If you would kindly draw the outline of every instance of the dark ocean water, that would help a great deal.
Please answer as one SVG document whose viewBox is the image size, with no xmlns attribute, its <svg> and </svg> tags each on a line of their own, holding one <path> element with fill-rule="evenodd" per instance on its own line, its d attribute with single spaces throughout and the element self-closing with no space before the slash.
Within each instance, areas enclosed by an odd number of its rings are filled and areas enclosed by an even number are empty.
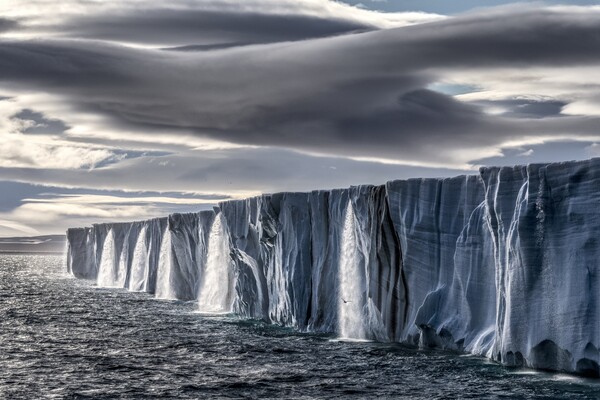
<svg viewBox="0 0 600 400">
<path fill-rule="evenodd" d="M 541 398 L 600 399 L 600 382 L 571 376 L 505 368 L 481 358 L 438 351 L 423 351 L 398 345 L 337 341 L 330 336 L 299 333 L 253 321 L 240 321 L 232 317 L 203 316 L 195 312 L 196 304 L 155 300 L 148 295 L 96 288 L 93 283 L 68 278 L 63 271 L 63 258 L 59 256 L 0 255 L 0 399 L 80 398 L 299 398 L 406 398 L 425 399 L 458 398 Z"/>
</svg>

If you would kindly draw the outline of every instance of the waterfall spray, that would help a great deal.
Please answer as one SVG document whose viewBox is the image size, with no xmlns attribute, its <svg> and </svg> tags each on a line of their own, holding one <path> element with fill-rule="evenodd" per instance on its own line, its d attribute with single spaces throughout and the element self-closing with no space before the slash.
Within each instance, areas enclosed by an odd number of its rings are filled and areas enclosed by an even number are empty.
<svg viewBox="0 0 600 400">
<path fill-rule="evenodd" d="M 139 232 L 135 247 L 131 265 L 131 272 L 128 289 L 131 291 L 147 291 L 148 287 L 148 274 L 149 270 L 148 265 L 148 252 L 146 242 L 146 236 L 147 228 L 145 225 Z"/>
<path fill-rule="evenodd" d="M 207 256 L 202 282 L 199 292 L 199 311 L 209 313 L 226 313 L 231 312 L 232 306 L 231 284 L 232 278 L 229 239 L 220 213 L 214 219 L 209 236 Z"/>
<path fill-rule="evenodd" d="M 101 287 L 115 287 L 115 245 L 114 234 L 111 228 L 106 237 L 103 245 L 100 264 L 97 279 L 97 285 Z"/>
<path fill-rule="evenodd" d="M 125 288 L 126 281 L 127 277 L 128 263 L 128 247 L 126 242 L 125 242 L 121 251 L 118 264 L 114 276 L 114 281 L 113 286 L 120 288 Z"/>
<path fill-rule="evenodd" d="M 162 240 L 159 257 L 156 288 L 155 297 L 163 299 L 172 299 L 177 298 L 172 294 L 171 279 L 172 268 L 171 243 L 171 235 L 168 227 L 167 227 Z"/>
<path fill-rule="evenodd" d="M 361 271 L 358 262 L 358 246 L 355 228 L 355 217 L 353 208 L 351 202 L 349 202 L 345 212 L 344 222 L 340 246 L 341 252 L 339 262 L 338 278 L 339 282 L 338 305 L 338 332 L 340 337 L 351 339 L 366 339 L 366 332 L 363 319 L 363 302 L 364 294 L 362 288 L 363 281 Z"/>
</svg>

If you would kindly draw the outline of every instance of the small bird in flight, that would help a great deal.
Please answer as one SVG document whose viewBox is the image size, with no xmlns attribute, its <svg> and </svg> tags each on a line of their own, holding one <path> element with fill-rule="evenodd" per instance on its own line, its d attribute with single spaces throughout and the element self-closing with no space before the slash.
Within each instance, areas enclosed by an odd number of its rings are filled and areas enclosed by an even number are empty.
<svg viewBox="0 0 600 400">
<path fill-rule="evenodd" d="M 351 302 L 344 300 L 346 299 L 341 298 L 344 303 L 347 304 Z"/>
</svg>

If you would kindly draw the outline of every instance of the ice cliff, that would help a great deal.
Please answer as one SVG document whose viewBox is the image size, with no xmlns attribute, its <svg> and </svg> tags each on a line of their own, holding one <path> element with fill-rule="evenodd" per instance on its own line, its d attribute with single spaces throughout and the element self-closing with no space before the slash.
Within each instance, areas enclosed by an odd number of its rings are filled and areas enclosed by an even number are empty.
<svg viewBox="0 0 600 400">
<path fill-rule="evenodd" d="M 96 280 L 98 285 L 152 293 L 159 298 L 198 301 L 200 310 L 209 313 L 230 313 L 308 331 L 331 332 L 345 338 L 404 342 L 422 346 L 447 348 L 486 356 L 507 365 L 518 365 L 598 376 L 600 353 L 600 158 L 586 161 L 497 168 L 481 168 L 480 175 L 441 179 L 416 179 L 389 182 L 382 186 L 360 186 L 342 190 L 274 194 L 220 203 L 213 211 L 177 215 L 141 222 L 106 224 L 68 230 L 67 269 L 76 277 Z"/>
</svg>

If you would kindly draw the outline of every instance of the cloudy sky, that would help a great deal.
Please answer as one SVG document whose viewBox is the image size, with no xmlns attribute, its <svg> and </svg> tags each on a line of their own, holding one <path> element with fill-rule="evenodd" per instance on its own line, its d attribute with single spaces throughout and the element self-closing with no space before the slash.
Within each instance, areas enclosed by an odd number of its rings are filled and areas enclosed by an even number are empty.
<svg viewBox="0 0 600 400">
<path fill-rule="evenodd" d="M 268 192 L 341 187 L 364 183 L 381 183 L 396 178 L 449 176 L 476 172 L 480 165 L 504 165 L 587 158 L 600 155 L 600 8 L 591 1 L 509 3 L 501 0 L 349 0 L 345 3 L 323 0 L 177 0 L 166 2 L 143 0 L 1 0 L 0 5 L 0 237 L 60 233 L 68 227 L 108 221 L 126 221 L 208 208 L 218 201 Z"/>
</svg>

